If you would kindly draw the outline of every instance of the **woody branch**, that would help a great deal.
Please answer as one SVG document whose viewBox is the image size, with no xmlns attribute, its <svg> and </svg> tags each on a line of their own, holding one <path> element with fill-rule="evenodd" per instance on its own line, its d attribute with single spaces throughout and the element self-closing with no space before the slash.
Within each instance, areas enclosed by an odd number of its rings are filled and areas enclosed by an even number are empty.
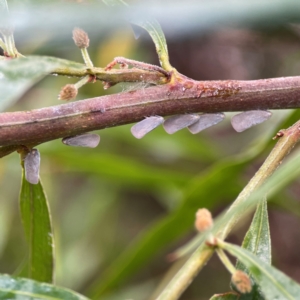
<svg viewBox="0 0 300 300">
<path fill-rule="evenodd" d="M 195 81 L 182 75 L 173 82 L 162 85 L 134 91 L 93 98 L 35 110 L 4 113 L 0 114 L 0 157 L 10 153 L 22 145 L 33 146 L 59 138 L 80 134 L 91 131 L 136 122 L 148 116 L 156 115 L 165 116 L 177 114 L 204 112 L 209 113 L 235 111 L 300 108 L 300 76 L 249 81 Z"/>
</svg>

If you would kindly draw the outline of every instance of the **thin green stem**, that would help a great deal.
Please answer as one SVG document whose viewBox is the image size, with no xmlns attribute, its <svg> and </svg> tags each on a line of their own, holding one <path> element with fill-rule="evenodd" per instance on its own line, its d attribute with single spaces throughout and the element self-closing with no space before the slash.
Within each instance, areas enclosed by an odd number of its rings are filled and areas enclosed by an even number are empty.
<svg viewBox="0 0 300 300">
<path fill-rule="evenodd" d="M 223 250 L 219 248 L 216 248 L 216 252 L 218 256 L 223 264 L 227 269 L 230 273 L 230 274 L 234 274 L 236 271 L 236 269 L 227 256 Z"/>
<path fill-rule="evenodd" d="M 171 281 L 159 296 L 156 300 L 174 300 L 179 298 L 193 280 L 200 270 L 212 256 L 214 252 L 214 247 L 209 247 L 204 244 L 202 244 L 199 249 L 191 255 L 191 256 L 188 260 Z"/>
<path fill-rule="evenodd" d="M 76 83 L 74 84 L 77 89 L 78 89 L 87 83 L 91 81 L 91 75 L 88 75 L 84 77 Z"/>
<path fill-rule="evenodd" d="M 273 149 L 263 164 L 257 172 L 252 178 L 228 210 L 227 213 L 228 214 L 236 207 L 241 205 L 246 202 L 250 195 L 256 190 L 272 175 L 282 162 L 284 158 L 288 155 L 294 146 L 298 143 L 300 135 L 299 136 L 300 121 L 299 121 L 286 130 L 282 130 L 281 132 L 283 135 Z M 239 214 L 235 214 L 229 221 L 223 229 L 219 232 L 218 237 L 224 239 L 229 233 L 241 217 Z"/>
<path fill-rule="evenodd" d="M 93 64 L 90 58 L 89 54 L 87 50 L 87 48 L 81 48 L 81 51 L 83 59 L 85 63 L 88 68 L 92 68 L 93 66 Z"/>
<path fill-rule="evenodd" d="M 243 190 L 224 216 L 224 218 L 233 213 L 233 214 L 229 219 L 225 227 L 220 230 L 218 234 L 218 238 L 225 239 L 237 222 L 247 214 L 249 213 L 249 209 L 245 209 L 245 204 L 251 200 L 250 196 L 270 177 L 300 139 L 300 121 L 299 121 L 286 130 L 281 130 L 279 136 L 280 136 L 279 140 L 264 163 Z M 208 247 L 202 243 L 191 256 L 170 282 L 157 299 L 160 300 L 177 300 L 191 283 L 193 279 L 200 271 L 211 257 L 214 251 L 214 247 Z M 248 205 L 253 204 L 252 200 Z"/>
</svg>

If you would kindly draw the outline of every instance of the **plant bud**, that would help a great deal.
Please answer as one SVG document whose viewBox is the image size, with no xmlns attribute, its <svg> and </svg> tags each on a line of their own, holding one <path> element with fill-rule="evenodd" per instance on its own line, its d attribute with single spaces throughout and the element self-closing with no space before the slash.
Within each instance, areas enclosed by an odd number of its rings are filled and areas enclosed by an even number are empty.
<svg viewBox="0 0 300 300">
<path fill-rule="evenodd" d="M 59 100 L 69 100 L 74 99 L 77 95 L 78 91 L 77 87 L 73 84 L 66 84 L 61 90 L 58 97 Z"/>
<path fill-rule="evenodd" d="M 250 278 L 249 277 L 245 272 L 238 270 L 234 273 L 233 272 L 232 279 L 231 277 L 232 282 L 238 291 L 243 294 L 248 293 L 250 293 L 252 289 L 251 282 Z"/>
<path fill-rule="evenodd" d="M 203 232 L 212 227 L 213 223 L 213 219 L 211 214 L 210 211 L 205 208 L 201 208 L 203 209 L 199 209 L 196 214 L 195 227 L 199 232 Z"/>
<path fill-rule="evenodd" d="M 79 28 L 75 28 L 73 31 L 73 39 L 77 47 L 81 48 L 80 49 L 84 48 L 88 48 L 89 46 L 89 38 L 87 33 L 83 30 Z"/>
</svg>

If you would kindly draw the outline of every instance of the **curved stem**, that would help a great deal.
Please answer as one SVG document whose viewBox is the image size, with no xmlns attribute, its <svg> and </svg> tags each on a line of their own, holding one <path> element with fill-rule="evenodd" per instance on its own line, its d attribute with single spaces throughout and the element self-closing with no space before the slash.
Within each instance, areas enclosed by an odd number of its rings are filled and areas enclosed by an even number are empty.
<svg viewBox="0 0 300 300">
<path fill-rule="evenodd" d="M 250 197 L 274 172 L 281 163 L 284 158 L 289 154 L 291 150 L 300 140 L 300 121 L 299 121 L 286 130 L 281 130 L 279 136 L 281 136 L 279 140 L 263 164 L 234 202 L 224 216 L 224 218 L 233 212 L 233 215 L 229 219 L 225 227 L 219 231 L 218 235 L 221 239 L 225 239 L 237 222 L 247 214 L 249 213 L 249 209 L 245 209 L 245 203 L 252 204 Z M 158 298 L 156 300 L 177 300 L 191 283 L 193 279 L 205 265 L 212 255 L 215 249 L 202 244 L 191 256 L 170 282 Z M 241 207 L 242 209 L 237 209 Z"/>
</svg>

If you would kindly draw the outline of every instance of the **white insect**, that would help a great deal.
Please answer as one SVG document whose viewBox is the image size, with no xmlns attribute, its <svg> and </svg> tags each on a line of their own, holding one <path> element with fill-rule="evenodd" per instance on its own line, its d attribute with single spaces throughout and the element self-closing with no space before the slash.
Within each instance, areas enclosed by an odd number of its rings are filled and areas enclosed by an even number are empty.
<svg viewBox="0 0 300 300">
<path fill-rule="evenodd" d="M 152 117 L 148 117 L 132 126 L 131 129 L 131 131 L 132 135 L 138 139 L 140 139 L 146 135 L 148 133 L 160 125 L 164 122 L 164 118 L 160 116 L 150 116 Z"/>
<path fill-rule="evenodd" d="M 214 114 L 204 114 L 200 115 L 200 119 L 195 123 L 189 126 L 188 129 L 192 134 L 196 134 L 205 129 L 212 126 L 217 124 L 222 121 L 225 117 L 226 116 L 222 113 L 218 113 Z"/>
<path fill-rule="evenodd" d="M 87 133 L 85 134 L 79 135 L 63 138 L 62 141 L 65 145 L 79 147 L 86 147 L 93 148 L 97 147 L 100 141 L 100 136 L 96 134 Z"/>
<path fill-rule="evenodd" d="M 36 149 L 32 149 L 26 156 L 24 160 L 25 177 L 28 182 L 32 184 L 38 184 L 39 180 L 40 159 L 40 154 L 38 150 Z"/>
<path fill-rule="evenodd" d="M 199 120 L 200 118 L 200 116 L 196 114 L 186 114 L 182 115 L 178 115 L 171 117 L 165 121 L 163 126 L 166 132 L 170 134 L 172 134 L 180 130 L 193 124 Z"/>
<path fill-rule="evenodd" d="M 265 121 L 271 117 L 272 113 L 268 111 L 256 110 L 254 111 L 249 111 L 243 112 L 232 117 L 231 122 L 233 129 L 238 132 L 242 132 L 248 129 Z"/>
</svg>

